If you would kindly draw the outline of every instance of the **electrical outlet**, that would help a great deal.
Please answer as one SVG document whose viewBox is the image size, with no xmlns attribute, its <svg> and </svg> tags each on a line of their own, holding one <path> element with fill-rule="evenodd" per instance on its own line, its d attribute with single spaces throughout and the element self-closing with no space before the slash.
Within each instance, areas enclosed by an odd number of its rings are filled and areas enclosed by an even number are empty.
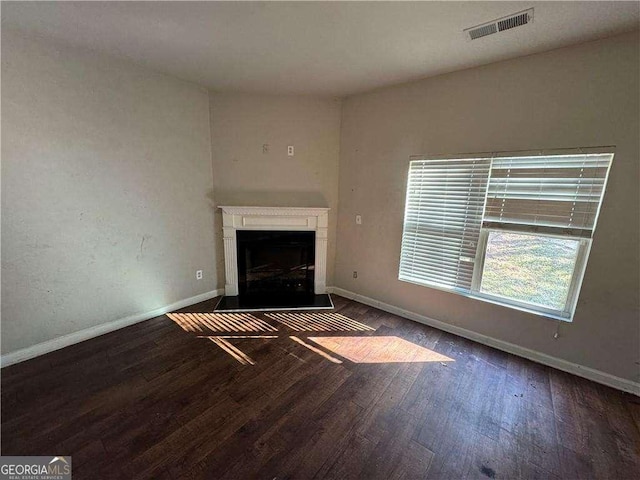
<svg viewBox="0 0 640 480">
<path fill-rule="evenodd" d="M 202 280 L 203 276 L 203 271 L 201 270 L 197 270 L 196 273 L 196 279 L 198 280 Z"/>
<path fill-rule="evenodd" d="M 354 280 L 356 278 L 358 278 L 358 273 L 357 271 L 353 271 L 353 276 Z"/>
<path fill-rule="evenodd" d="M 362 216 L 359 214 L 358 214 L 355 216 L 355 220 L 356 224 L 361 225 L 362 223 Z"/>
<path fill-rule="evenodd" d="M 289 145 L 288 147 L 287 145 L 287 155 L 290 156 L 294 156 L 294 147 L 293 145 Z"/>
</svg>

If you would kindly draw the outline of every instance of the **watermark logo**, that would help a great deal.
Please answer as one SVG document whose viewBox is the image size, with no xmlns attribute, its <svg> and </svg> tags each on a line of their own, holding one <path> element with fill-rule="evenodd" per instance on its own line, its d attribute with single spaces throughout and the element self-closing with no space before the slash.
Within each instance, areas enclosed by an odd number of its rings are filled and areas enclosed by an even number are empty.
<svg viewBox="0 0 640 480">
<path fill-rule="evenodd" d="M 0 480 L 71 480 L 71 456 L 0 456 Z"/>
</svg>

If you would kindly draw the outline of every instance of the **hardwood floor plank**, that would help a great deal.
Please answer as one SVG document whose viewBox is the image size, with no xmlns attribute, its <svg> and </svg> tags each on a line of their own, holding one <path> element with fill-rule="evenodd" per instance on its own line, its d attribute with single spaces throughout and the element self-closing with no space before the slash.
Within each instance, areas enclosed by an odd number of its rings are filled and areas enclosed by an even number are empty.
<svg viewBox="0 0 640 480">
<path fill-rule="evenodd" d="M 394 416 L 387 421 L 387 425 L 384 432 L 381 436 L 371 454 L 366 461 L 365 467 L 362 471 L 363 478 L 390 478 L 392 474 L 402 463 L 407 445 L 411 444 L 411 440 L 416 427 L 416 419 L 404 412 L 396 410 Z M 406 466 L 404 470 L 410 470 Z M 427 448 L 422 451 L 428 452 Z"/>
<path fill-rule="evenodd" d="M 409 441 L 403 451 L 400 459 L 393 469 L 389 477 L 391 480 L 415 480 L 427 478 L 428 473 L 434 454 L 430 451 L 414 441 Z"/>
<path fill-rule="evenodd" d="M 377 443 L 366 438 L 358 434 L 352 430 L 352 431 L 342 446 L 342 451 L 336 453 L 333 459 L 329 459 L 321 476 L 317 473 L 315 478 L 338 479 L 356 479 L 363 478 L 361 472 L 365 468 L 367 460 L 373 451 Z"/>
<path fill-rule="evenodd" d="M 346 402 L 341 407 L 328 412 L 322 417 L 314 419 L 314 421 L 304 428 L 313 433 L 306 442 L 301 442 L 299 447 L 291 449 L 282 449 L 285 454 L 278 457 L 274 456 L 268 464 L 264 466 L 266 472 L 274 472 L 278 477 L 291 478 L 305 478 L 324 477 L 336 455 L 343 450 L 352 429 L 359 419 L 363 408 L 353 402 Z M 298 441 L 303 439 L 299 432 L 294 440 Z M 284 445 L 291 445 L 289 441 Z"/>
</svg>

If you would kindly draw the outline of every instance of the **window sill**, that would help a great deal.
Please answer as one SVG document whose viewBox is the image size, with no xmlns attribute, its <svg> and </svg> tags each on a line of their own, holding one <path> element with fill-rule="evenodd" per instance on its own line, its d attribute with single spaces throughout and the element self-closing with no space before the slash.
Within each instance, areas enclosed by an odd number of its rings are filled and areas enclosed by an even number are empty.
<svg viewBox="0 0 640 480">
<path fill-rule="evenodd" d="M 569 316 L 564 316 L 560 314 L 542 311 L 520 305 L 515 304 L 505 301 L 501 301 L 500 299 L 470 292 L 429 284 L 406 278 L 398 278 L 399 281 L 446 292 L 455 294 L 469 298 L 492 304 L 516 310 L 528 313 L 550 319 L 564 322 L 571 323 L 573 319 L 573 315 Z"/>
</svg>

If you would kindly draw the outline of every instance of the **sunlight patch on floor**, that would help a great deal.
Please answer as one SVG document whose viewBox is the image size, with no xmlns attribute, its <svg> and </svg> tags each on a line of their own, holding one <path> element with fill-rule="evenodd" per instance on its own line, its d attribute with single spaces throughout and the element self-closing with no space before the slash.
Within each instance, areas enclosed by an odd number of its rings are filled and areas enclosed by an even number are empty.
<svg viewBox="0 0 640 480">
<path fill-rule="evenodd" d="M 217 335 L 216 338 L 231 339 L 272 339 L 279 337 L 276 335 Z M 203 336 L 199 336 L 196 338 L 212 338 L 208 335 Z"/>
<path fill-rule="evenodd" d="M 396 336 L 362 336 L 340 337 L 330 336 L 332 337 L 308 337 L 309 340 L 338 355 L 355 363 L 406 363 L 423 362 L 454 362 L 451 358 Z"/>
<path fill-rule="evenodd" d="M 312 312 L 314 313 L 272 313 L 264 314 L 269 318 L 277 321 L 295 331 L 375 331 L 374 328 L 338 313 Z"/>
<path fill-rule="evenodd" d="M 190 332 L 205 332 L 209 331 L 218 332 L 276 332 L 277 328 L 257 317 L 247 313 L 170 313 L 166 315 L 184 330 Z"/>
<path fill-rule="evenodd" d="M 240 363 L 244 365 L 255 365 L 255 363 L 250 357 L 234 346 L 230 342 L 223 338 L 213 336 L 208 338 Z"/>
<path fill-rule="evenodd" d="M 332 356 L 316 347 L 313 346 L 294 336 L 288 337 L 295 342 L 305 347 L 315 353 L 334 363 L 340 364 L 344 362 Z"/>
</svg>

